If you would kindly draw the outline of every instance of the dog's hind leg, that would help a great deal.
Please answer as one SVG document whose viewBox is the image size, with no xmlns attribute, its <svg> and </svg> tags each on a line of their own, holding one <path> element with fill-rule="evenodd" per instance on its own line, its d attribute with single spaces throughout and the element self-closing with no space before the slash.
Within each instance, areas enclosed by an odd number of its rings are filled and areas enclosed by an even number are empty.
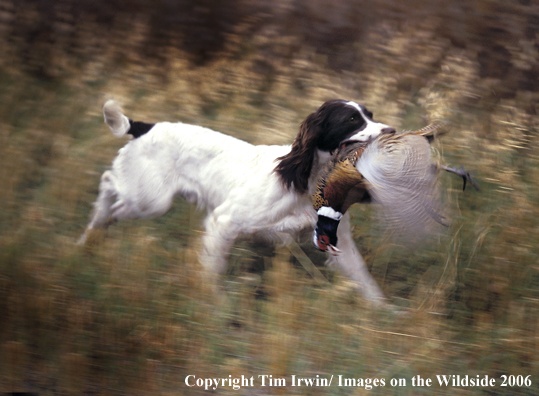
<svg viewBox="0 0 539 396">
<path fill-rule="evenodd" d="M 118 195 L 114 176 L 111 171 L 107 171 L 102 175 L 99 187 L 99 195 L 94 205 L 94 209 L 91 216 L 91 219 L 83 235 L 78 239 L 78 244 L 85 244 L 93 229 L 106 229 L 113 221 L 111 214 L 111 207 L 116 200 Z"/>
</svg>

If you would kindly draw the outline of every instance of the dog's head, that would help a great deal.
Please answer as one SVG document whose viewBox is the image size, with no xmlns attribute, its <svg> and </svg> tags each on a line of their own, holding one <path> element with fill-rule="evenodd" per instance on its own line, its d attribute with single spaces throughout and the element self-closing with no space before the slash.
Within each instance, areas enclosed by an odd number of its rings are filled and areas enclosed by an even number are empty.
<svg viewBox="0 0 539 396">
<path fill-rule="evenodd" d="M 301 125 L 300 130 L 294 142 L 290 153 L 278 159 L 279 163 L 275 169 L 280 176 L 284 184 L 289 188 L 293 187 L 300 193 L 306 192 L 308 188 L 308 183 L 315 156 L 318 151 L 320 159 L 323 153 L 328 153 L 327 157 L 337 149 L 345 145 L 357 142 L 362 142 L 366 143 L 384 133 L 394 133 L 395 129 L 383 124 L 373 121 L 373 114 L 363 106 L 351 101 L 339 100 L 326 101 L 316 112 L 309 115 Z"/>
</svg>

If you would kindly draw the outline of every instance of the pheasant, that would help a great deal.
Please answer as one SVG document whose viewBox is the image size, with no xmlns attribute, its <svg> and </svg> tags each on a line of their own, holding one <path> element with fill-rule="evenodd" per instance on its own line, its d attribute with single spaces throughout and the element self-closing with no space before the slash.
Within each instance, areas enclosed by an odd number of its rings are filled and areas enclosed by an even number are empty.
<svg viewBox="0 0 539 396">
<path fill-rule="evenodd" d="M 447 226 L 444 216 L 440 214 L 440 204 L 436 189 L 436 177 L 440 169 L 459 175 L 463 180 L 463 191 L 467 182 L 479 189 L 478 183 L 463 169 L 457 169 L 433 163 L 431 156 L 430 142 L 443 133 L 442 126 L 433 124 L 419 130 L 381 135 L 375 140 L 365 143 L 356 143 L 341 147 L 323 171 L 313 195 L 313 206 L 318 214 L 318 221 L 313 236 L 313 242 L 319 250 L 338 254 L 337 241 L 337 228 L 343 215 L 353 203 L 362 203 L 375 202 L 381 204 L 382 212 L 387 225 L 397 232 L 405 232 L 414 235 L 425 232 L 434 222 Z"/>
</svg>

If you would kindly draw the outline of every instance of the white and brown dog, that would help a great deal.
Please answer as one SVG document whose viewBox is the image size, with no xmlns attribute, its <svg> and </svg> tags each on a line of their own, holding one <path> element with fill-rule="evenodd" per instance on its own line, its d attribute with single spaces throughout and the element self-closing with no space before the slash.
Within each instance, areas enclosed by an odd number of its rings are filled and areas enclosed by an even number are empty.
<svg viewBox="0 0 539 396">
<path fill-rule="evenodd" d="M 226 268 L 228 254 L 235 239 L 242 235 L 255 233 L 282 241 L 282 233 L 293 237 L 302 231 L 312 231 L 318 218 L 310 199 L 321 169 L 336 149 L 352 142 L 367 142 L 385 133 L 394 133 L 395 129 L 372 120 L 372 114 L 363 106 L 351 101 L 332 100 L 325 103 L 302 123 L 299 132 L 291 146 L 257 146 L 200 126 L 179 123 L 161 122 L 154 124 L 133 121 L 126 117 L 113 101 L 108 101 L 103 108 L 105 122 L 116 136 L 131 134 L 134 138 L 123 147 L 113 162 L 113 167 L 102 175 L 98 196 L 90 222 L 79 242 L 84 243 L 93 229 L 105 228 L 114 220 L 153 218 L 165 214 L 170 208 L 176 195 L 207 209 L 200 261 L 206 270 L 215 274 L 222 273 Z M 339 248 L 342 254 L 328 259 L 353 281 L 366 299 L 382 302 L 383 293 L 370 274 L 352 239 L 348 216 L 344 215 L 339 228 Z"/>
</svg>

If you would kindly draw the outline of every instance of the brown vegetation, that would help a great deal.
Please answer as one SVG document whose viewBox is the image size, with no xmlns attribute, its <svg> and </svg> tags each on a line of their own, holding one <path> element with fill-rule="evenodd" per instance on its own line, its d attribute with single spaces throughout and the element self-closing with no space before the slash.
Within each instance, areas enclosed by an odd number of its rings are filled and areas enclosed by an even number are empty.
<svg viewBox="0 0 539 396">
<path fill-rule="evenodd" d="M 537 394 L 539 334 L 539 174 L 537 106 L 539 95 L 539 8 L 530 1 L 302 1 L 123 2 L 1 0 L 0 5 L 0 201 L 0 392 L 33 391 L 42 394 L 186 394 L 185 376 L 210 377 L 273 375 L 341 375 L 358 378 L 432 378 L 437 374 L 532 375 L 533 387 L 484 389 L 434 388 L 435 394 Z M 286 249 L 273 251 L 244 242 L 235 246 L 226 279 L 227 301 L 214 302 L 200 284 L 195 251 L 201 215 L 182 200 L 161 219 L 114 225 L 102 239 L 83 249 L 74 245 L 86 223 L 101 175 L 125 141 L 113 137 L 102 123 L 101 106 L 109 96 L 121 101 L 129 116 L 145 121 L 178 120 L 201 124 L 255 143 L 290 144 L 301 121 L 323 101 L 339 96 L 367 104 L 377 119 L 400 129 L 415 129 L 435 120 L 449 121 L 451 131 L 437 147 L 445 162 L 472 170 L 483 191 L 461 193 L 461 184 L 448 176 L 441 177 L 453 222 L 449 232 L 412 251 L 387 239 L 371 220 L 370 207 L 353 206 L 355 236 L 372 272 L 395 304 L 411 309 L 404 317 L 370 309 L 339 275 L 323 269 L 324 256 L 305 244 L 304 250 L 332 284 L 316 284 Z M 364 388 L 264 388 L 271 394 L 364 394 Z M 416 394 L 417 389 L 384 387 L 367 391 L 376 394 Z M 256 394 L 260 390 L 244 388 L 241 394 Z M 228 387 L 220 393 L 238 393 Z"/>
</svg>

